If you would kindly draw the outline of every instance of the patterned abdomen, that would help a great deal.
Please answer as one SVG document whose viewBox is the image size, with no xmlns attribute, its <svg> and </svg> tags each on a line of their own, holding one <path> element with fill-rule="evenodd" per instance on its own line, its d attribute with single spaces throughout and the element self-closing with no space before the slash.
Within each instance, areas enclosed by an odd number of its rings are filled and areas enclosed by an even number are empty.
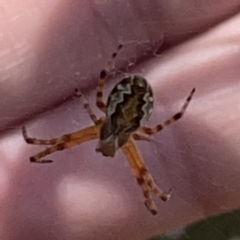
<svg viewBox="0 0 240 240">
<path fill-rule="evenodd" d="M 151 87 L 144 78 L 140 76 L 134 75 L 125 78 L 116 85 L 113 89 L 108 98 L 106 116 L 110 119 L 112 127 L 113 134 L 117 135 L 120 133 L 130 133 L 135 131 L 148 120 L 153 108 L 153 93 Z"/>
<path fill-rule="evenodd" d="M 106 117 L 100 130 L 99 141 L 96 151 L 102 152 L 103 156 L 114 156 L 118 148 L 122 147 L 128 140 L 132 132 L 136 131 L 140 126 L 145 124 L 149 117 L 152 111 L 153 105 L 153 95 L 152 90 L 150 86 L 145 79 L 139 76 L 135 75 L 134 76 L 126 77 L 115 86 L 110 94 L 108 98 L 106 109 Z"/>
</svg>

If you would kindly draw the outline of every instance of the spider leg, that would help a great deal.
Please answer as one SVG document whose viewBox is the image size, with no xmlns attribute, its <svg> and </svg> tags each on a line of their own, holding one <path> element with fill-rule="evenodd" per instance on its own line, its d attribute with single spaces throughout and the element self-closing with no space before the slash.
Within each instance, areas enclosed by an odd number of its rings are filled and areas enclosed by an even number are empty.
<svg viewBox="0 0 240 240">
<path fill-rule="evenodd" d="M 80 143 L 79 143 L 76 138 L 75 140 L 64 142 L 52 146 L 47 148 L 41 152 L 40 152 L 34 156 L 30 157 L 30 162 L 43 163 L 51 163 L 52 161 L 53 160 L 49 160 L 41 159 L 44 157 L 56 151 L 60 151 L 65 149 L 70 148 L 81 143 L 81 140 Z"/>
<path fill-rule="evenodd" d="M 64 149 L 73 147 L 74 146 L 90 140 L 98 138 L 98 127 L 94 125 L 93 126 L 87 127 L 79 131 L 73 132 L 74 133 L 67 134 L 59 138 L 55 138 L 57 139 L 61 139 L 61 143 L 60 140 L 58 142 L 58 143 L 52 146 L 47 148 L 41 152 L 29 158 L 31 162 L 44 163 L 53 162 L 50 160 L 42 160 L 42 158 L 56 151 L 64 150 Z M 51 140 L 40 140 L 43 141 L 51 141 L 54 139 L 49 139 Z M 38 139 L 34 139 L 34 141 L 38 142 L 39 140 Z M 39 143 L 34 143 L 37 144 Z"/>
<path fill-rule="evenodd" d="M 111 57 L 108 61 L 105 68 L 100 72 L 100 76 L 99 77 L 97 90 L 96 99 L 96 104 L 99 109 L 105 113 L 106 109 L 106 107 L 105 102 L 104 104 L 102 97 L 103 99 L 103 88 L 106 80 L 107 74 L 107 73 L 111 68 L 114 64 L 114 61 L 118 53 L 122 47 L 124 45 L 120 44 L 117 49 L 117 51 L 113 53 Z"/>
<path fill-rule="evenodd" d="M 190 102 L 195 91 L 195 88 L 193 88 L 190 94 L 186 100 L 180 111 L 170 118 L 168 119 L 164 122 L 152 128 L 146 127 L 141 127 L 141 131 L 145 133 L 146 134 L 151 135 L 156 133 L 160 131 L 165 127 L 178 120 L 182 117 L 186 110 Z"/>
<path fill-rule="evenodd" d="M 147 168 L 134 143 L 130 138 L 127 143 L 129 150 L 131 153 L 141 174 L 141 175 L 145 180 L 150 189 L 160 198 L 164 201 L 170 200 L 169 199 L 171 194 L 171 190 L 166 194 L 157 186 Z"/>
<path fill-rule="evenodd" d="M 158 197 L 162 199 L 160 200 L 167 201 L 170 199 L 172 193 L 172 189 L 169 189 L 167 193 L 163 192 L 157 185 L 151 175 L 148 171 L 147 169 L 142 168 L 141 170 L 145 171 L 146 172 L 142 172 L 142 173 L 144 177 L 147 182 L 147 184 Z"/>
<path fill-rule="evenodd" d="M 75 91 L 75 95 L 78 97 L 80 97 L 84 107 L 88 113 L 92 121 L 96 124 L 98 120 L 98 119 L 94 113 L 93 112 L 89 103 L 82 93 L 79 91 L 80 90 L 76 88 Z"/>
<path fill-rule="evenodd" d="M 144 197 L 145 197 L 145 204 L 149 211 L 154 215 L 158 214 L 157 213 L 157 208 L 150 194 L 150 190 L 148 185 L 147 185 L 145 180 L 141 174 L 140 170 L 135 160 L 135 156 L 131 148 L 132 148 L 131 143 L 129 146 L 127 142 L 122 148 L 123 151 L 127 158 L 133 173 L 138 183 L 142 189 Z"/>
<path fill-rule="evenodd" d="M 145 135 L 137 133 L 132 133 L 132 138 L 137 141 L 139 141 L 144 140 L 150 142 L 154 140 L 150 137 L 152 136 L 146 135 Z"/>
<path fill-rule="evenodd" d="M 26 143 L 30 144 L 41 145 L 54 145 L 60 143 L 64 141 L 65 135 L 62 136 L 62 137 L 50 139 L 44 139 L 30 138 L 27 133 L 26 127 L 24 125 L 22 128 L 22 134 Z"/>
</svg>

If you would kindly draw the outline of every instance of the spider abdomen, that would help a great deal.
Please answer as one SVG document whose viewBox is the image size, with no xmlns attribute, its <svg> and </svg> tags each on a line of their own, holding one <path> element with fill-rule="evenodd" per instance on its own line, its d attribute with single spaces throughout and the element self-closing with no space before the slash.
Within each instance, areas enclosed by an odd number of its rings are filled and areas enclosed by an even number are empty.
<svg viewBox="0 0 240 240">
<path fill-rule="evenodd" d="M 130 133 L 135 131 L 141 126 L 145 124 L 151 114 L 153 107 L 153 93 L 151 87 L 148 83 L 145 78 L 137 75 L 133 75 L 125 78 L 116 85 L 111 92 L 108 98 L 106 112 L 107 117 L 110 119 L 113 133 L 118 134 L 121 132 L 126 132 Z"/>
<path fill-rule="evenodd" d="M 139 127 L 145 124 L 151 114 L 153 107 L 153 93 L 151 87 L 148 83 L 145 78 L 137 75 L 133 75 L 125 78 L 116 85 L 111 92 L 108 99 L 106 107 L 106 118 L 100 130 L 100 138 L 99 145 L 96 151 L 100 151 L 106 156 L 114 156 L 116 150 L 124 145 L 127 141 L 132 132 L 136 131 Z"/>
</svg>

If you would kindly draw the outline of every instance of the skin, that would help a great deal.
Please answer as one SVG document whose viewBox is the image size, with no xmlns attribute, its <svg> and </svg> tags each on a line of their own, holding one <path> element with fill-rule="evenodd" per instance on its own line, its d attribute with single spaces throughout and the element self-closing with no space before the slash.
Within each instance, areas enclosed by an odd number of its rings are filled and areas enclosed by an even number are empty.
<svg viewBox="0 0 240 240">
<path fill-rule="evenodd" d="M 162 1 L 161 5 L 149 5 L 141 1 L 123 1 L 115 3 L 111 1 L 72 1 L 69 5 L 63 1 L 16 1 L 2 1 L 1 8 L 2 14 L 0 54 L 1 59 L 0 102 L 1 115 L 0 124 L 1 135 L 0 144 L 1 168 L 0 172 L 1 202 L 1 225 L 0 234 L 3 239 L 54 239 L 117 239 L 143 239 L 153 235 L 168 232 L 204 217 L 239 207 L 240 196 L 239 165 L 239 78 L 240 74 L 239 61 L 239 33 L 240 16 L 235 14 L 239 11 L 240 1 L 210 1 L 207 6 L 205 1 L 187 1 L 170 4 L 166 1 Z M 98 75 L 110 55 L 116 48 L 119 42 L 126 43 L 118 57 L 116 67 L 125 72 L 128 61 L 136 62 L 130 70 L 144 75 L 153 87 L 155 98 L 154 112 L 147 125 L 153 126 L 171 116 L 178 111 L 193 87 L 197 88 L 196 93 L 186 113 L 182 119 L 154 137 L 153 141 L 137 143 L 144 159 L 157 184 L 166 191 L 173 186 L 173 193 L 170 201 L 164 204 L 160 199 L 154 198 L 159 211 L 157 216 L 152 216 L 144 206 L 142 193 L 129 168 L 125 157 L 120 150 L 113 160 L 95 152 L 97 141 L 92 141 L 48 157 L 55 162 L 48 165 L 38 165 L 29 162 L 28 158 L 38 152 L 43 148 L 28 145 L 23 141 L 20 131 L 22 124 L 26 125 L 30 136 L 44 138 L 55 137 L 93 124 L 79 100 L 72 98 L 75 87 L 80 88 L 97 114 L 102 116 L 95 106 L 95 89 Z M 146 48 L 154 49 L 164 34 L 163 54 L 153 58 L 153 54 L 143 55 Z M 111 78 L 105 89 L 105 97 L 119 79 Z M 122 7 L 126 7 L 127 11 L 118 11 Z"/>
</svg>

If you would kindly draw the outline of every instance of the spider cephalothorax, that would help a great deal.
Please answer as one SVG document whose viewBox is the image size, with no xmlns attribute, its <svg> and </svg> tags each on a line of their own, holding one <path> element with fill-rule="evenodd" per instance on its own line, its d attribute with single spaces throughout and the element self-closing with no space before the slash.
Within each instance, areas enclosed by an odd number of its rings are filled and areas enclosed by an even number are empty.
<svg viewBox="0 0 240 240">
<path fill-rule="evenodd" d="M 145 127 L 145 123 L 151 114 L 153 107 L 153 93 L 151 88 L 145 78 L 135 75 L 127 77 L 120 81 L 113 89 L 109 95 L 106 106 L 102 99 L 103 95 L 103 89 L 107 74 L 112 65 L 115 58 L 122 45 L 119 45 L 117 51 L 112 54 L 112 58 L 108 61 L 106 68 L 101 71 L 98 82 L 96 100 L 96 104 L 101 111 L 105 114 L 105 117 L 98 118 L 93 112 L 88 102 L 80 91 L 76 90 L 76 93 L 81 99 L 85 108 L 94 124 L 78 131 L 66 134 L 60 137 L 48 140 L 42 139 L 29 138 L 25 127 L 22 128 L 23 137 L 28 144 L 50 145 L 50 147 L 29 158 L 31 162 L 42 163 L 49 163 L 53 160 L 47 160 L 42 158 L 56 151 L 67 149 L 93 139 L 99 139 L 99 143 L 96 150 L 101 152 L 105 156 L 109 156 L 113 157 L 119 147 L 126 156 L 135 177 L 143 192 L 145 199 L 145 204 L 152 214 L 157 214 L 157 208 L 151 196 L 151 191 L 164 201 L 168 200 L 170 196 L 170 192 L 164 193 L 156 184 L 148 170 L 133 140 L 147 140 L 146 135 L 152 135 L 160 131 L 165 127 L 178 120 L 182 117 L 196 89 L 193 89 L 185 102 L 179 112 L 174 115 L 162 123 L 157 125 L 153 128 Z"/>
<path fill-rule="evenodd" d="M 108 98 L 106 108 L 106 118 L 100 130 L 100 135 L 99 144 L 96 150 L 102 152 L 104 156 L 109 156 L 113 157 L 117 149 L 122 147 L 126 143 L 132 132 L 134 132 L 141 126 L 143 126 L 148 119 L 152 111 L 153 107 L 153 93 L 151 87 L 143 77 L 137 75 L 133 75 L 125 78 L 116 85 L 111 92 Z"/>
</svg>

